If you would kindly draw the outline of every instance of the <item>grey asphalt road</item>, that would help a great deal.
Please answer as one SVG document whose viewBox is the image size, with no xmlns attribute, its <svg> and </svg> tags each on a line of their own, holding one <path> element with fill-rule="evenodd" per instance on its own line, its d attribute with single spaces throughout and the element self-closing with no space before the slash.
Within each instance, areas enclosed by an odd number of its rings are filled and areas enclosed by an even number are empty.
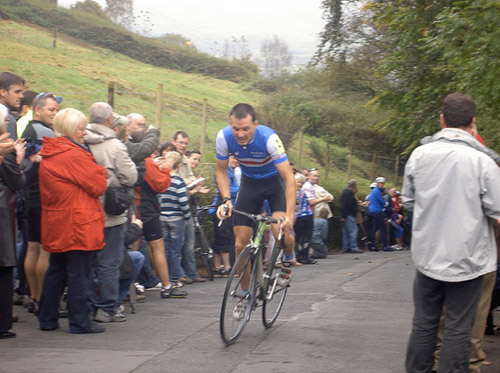
<svg viewBox="0 0 500 373">
<path fill-rule="evenodd" d="M 194 372 L 278 372 L 297 373 L 301 372 L 394 373 L 404 372 L 403 365 L 413 310 L 411 294 L 414 271 L 408 251 L 387 253 L 381 252 L 357 254 L 331 255 L 314 265 L 295 267 L 292 285 L 286 299 L 284 308 L 276 324 L 269 330 L 264 329 L 258 308 L 240 338 L 233 346 L 225 347 L 219 337 L 218 318 L 225 279 L 216 279 L 212 282 L 185 286 L 189 298 L 177 300 L 161 300 L 157 291 L 147 291 L 147 301 L 137 305 L 135 314 L 129 314 L 126 323 L 107 324 L 106 333 L 89 335 L 72 335 L 68 333 L 67 319 L 60 320 L 61 329 L 48 332 L 38 330 L 36 318 L 19 306 L 14 307 L 21 320 L 13 328 L 18 338 L 0 341 L 0 372 L 49 372 L 53 373 L 84 372 L 132 372 L 136 373 L 157 372 L 189 373 Z M 500 335 L 485 338 L 484 346 L 491 365 L 483 367 L 482 373 L 500 373 Z"/>
</svg>

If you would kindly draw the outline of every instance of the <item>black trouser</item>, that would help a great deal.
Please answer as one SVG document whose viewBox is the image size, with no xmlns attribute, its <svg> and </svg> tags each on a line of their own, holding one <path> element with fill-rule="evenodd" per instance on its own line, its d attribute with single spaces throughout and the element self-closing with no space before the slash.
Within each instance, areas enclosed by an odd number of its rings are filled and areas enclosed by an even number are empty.
<svg viewBox="0 0 500 373">
<path fill-rule="evenodd" d="M 301 262 L 305 262 L 309 260 L 309 253 L 310 243 L 312 239 L 312 233 L 314 222 L 314 215 L 310 215 L 306 216 L 297 218 L 294 226 L 295 236 L 298 251 L 297 256 L 297 260 Z"/>
<path fill-rule="evenodd" d="M 13 267 L 0 267 L 0 333 L 6 332 L 12 328 L 12 308 L 13 286 Z"/>
</svg>

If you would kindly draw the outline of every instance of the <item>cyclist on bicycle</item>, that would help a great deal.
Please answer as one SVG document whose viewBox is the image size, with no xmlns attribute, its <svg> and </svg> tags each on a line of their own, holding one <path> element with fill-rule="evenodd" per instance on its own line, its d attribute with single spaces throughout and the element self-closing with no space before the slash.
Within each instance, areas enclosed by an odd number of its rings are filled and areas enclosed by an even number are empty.
<svg viewBox="0 0 500 373">
<path fill-rule="evenodd" d="M 231 216 L 232 205 L 229 180 L 227 174 L 228 159 L 230 154 L 234 155 L 240 164 L 242 174 L 241 185 L 235 204 L 234 209 L 253 214 L 260 214 L 264 200 L 268 199 L 273 218 L 281 221 L 280 225 L 273 224 L 272 228 L 273 234 L 277 238 L 280 227 L 284 233 L 280 244 L 284 250 L 283 263 L 288 266 L 293 257 L 294 238 L 291 233 L 293 226 L 294 211 L 296 202 L 296 187 L 292 169 L 289 163 L 283 144 L 277 134 L 269 127 L 258 124 L 253 107 L 247 104 L 241 103 L 233 107 L 230 113 L 229 125 L 218 132 L 216 143 L 216 153 L 217 159 L 216 180 L 223 203 L 217 210 L 217 217 L 220 219 Z M 246 246 L 253 233 L 253 220 L 238 214 L 233 217 L 236 258 Z"/>
</svg>

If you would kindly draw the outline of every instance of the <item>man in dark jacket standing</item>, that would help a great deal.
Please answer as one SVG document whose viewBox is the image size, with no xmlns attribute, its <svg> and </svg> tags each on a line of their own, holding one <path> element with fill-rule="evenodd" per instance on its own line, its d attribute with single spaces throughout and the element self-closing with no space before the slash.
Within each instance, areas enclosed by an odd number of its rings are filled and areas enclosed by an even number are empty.
<svg viewBox="0 0 500 373">
<path fill-rule="evenodd" d="M 16 256 L 14 226 L 15 222 L 14 220 L 16 200 L 15 191 L 21 189 L 24 182 L 24 176 L 20 168 L 20 164 L 24 155 L 24 143 L 17 141 L 13 146 L 11 151 L 4 155 L 0 161 L 0 339 L 13 338 L 16 334 L 9 331 L 12 327 L 12 321 L 13 269 L 16 265 Z M 0 104 L 0 136 L 6 132 L 6 123 L 4 121 L 8 114 L 7 108 Z"/>
<path fill-rule="evenodd" d="M 358 227 L 356 223 L 356 217 L 358 206 L 355 194 L 357 191 L 357 184 L 355 179 L 351 179 L 341 195 L 341 210 L 342 220 L 344 223 L 342 235 L 342 249 L 343 253 L 361 253 L 364 252 L 358 248 Z"/>
</svg>

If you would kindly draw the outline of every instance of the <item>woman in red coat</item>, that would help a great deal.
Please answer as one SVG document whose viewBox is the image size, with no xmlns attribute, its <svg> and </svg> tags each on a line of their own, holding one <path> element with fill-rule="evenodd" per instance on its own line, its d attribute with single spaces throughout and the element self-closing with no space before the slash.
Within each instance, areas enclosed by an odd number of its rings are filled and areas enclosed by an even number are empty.
<svg viewBox="0 0 500 373">
<path fill-rule="evenodd" d="M 58 328 L 59 308 L 59 301 L 65 287 L 68 286 L 67 301 L 70 333 L 91 333 L 104 332 L 104 328 L 90 320 L 90 309 L 87 299 L 92 261 L 94 251 L 103 249 L 104 243 L 104 215 L 99 198 L 106 190 L 107 182 L 105 169 L 96 163 L 92 155 L 82 142 L 86 133 L 87 117 L 78 110 L 69 108 L 60 111 L 55 117 L 53 127 L 56 137 L 52 139 L 47 137 L 43 137 L 42 160 L 40 165 L 39 178 L 42 208 L 41 237 L 43 248 L 51 253 L 50 264 L 45 277 L 39 307 L 39 322 L 41 330 L 54 330 Z"/>
</svg>

